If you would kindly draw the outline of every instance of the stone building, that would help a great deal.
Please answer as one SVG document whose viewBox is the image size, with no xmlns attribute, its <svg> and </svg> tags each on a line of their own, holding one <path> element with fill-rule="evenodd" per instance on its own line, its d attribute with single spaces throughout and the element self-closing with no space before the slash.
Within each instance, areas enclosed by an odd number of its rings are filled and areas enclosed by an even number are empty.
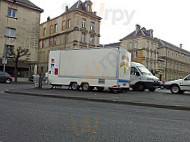
<svg viewBox="0 0 190 142">
<path fill-rule="evenodd" d="M 132 61 L 140 63 L 147 67 L 153 74 L 158 76 L 161 72 L 160 73 L 160 69 L 158 69 L 158 53 L 157 49 L 158 45 L 158 39 L 153 37 L 153 31 L 152 29 L 148 30 L 145 27 L 141 28 L 140 25 L 136 25 L 136 27 L 135 31 L 134 31 L 122 39 L 121 40 L 121 47 L 123 47 L 127 49 L 132 55 Z"/>
<path fill-rule="evenodd" d="M 158 50 L 157 52 L 158 44 L 158 39 L 154 38 L 153 35 L 153 30 L 147 30 L 145 27 L 141 28 L 140 25 L 136 25 L 136 27 L 135 31 L 134 31 L 122 39 L 121 39 L 119 43 L 109 44 L 105 45 L 105 47 L 111 46 L 114 47 L 119 46 L 124 48 L 131 52 L 131 59 L 133 62 L 137 62 L 142 64 L 148 68 L 153 74 L 159 77 L 161 73 L 161 69 L 157 68 L 161 66 L 158 65 Z"/>
<path fill-rule="evenodd" d="M 186 50 L 183 49 L 182 44 L 178 47 L 170 43 L 160 39 L 159 42 L 159 47 L 158 49 L 159 55 L 158 57 L 164 61 L 163 68 L 163 75 L 162 79 L 166 81 L 171 80 L 182 78 L 183 78 L 189 74 L 190 74 L 190 52 Z"/>
<path fill-rule="evenodd" d="M 89 0 L 85 0 L 87 1 L 83 2 L 79 0 L 73 6 L 69 8 L 66 5 L 65 12 L 59 16 L 55 18 L 51 19 L 48 17 L 46 22 L 42 23 L 40 26 L 40 40 L 39 57 L 39 61 L 38 72 L 43 73 L 47 72 L 48 68 L 48 62 L 49 52 L 50 50 L 54 50 L 61 49 L 61 50 L 77 48 L 93 48 L 98 46 L 99 44 L 100 32 L 100 26 L 101 18 L 96 15 L 96 14 L 97 13 L 92 11 L 92 2 Z"/>
<path fill-rule="evenodd" d="M 0 61 L 0 70 L 3 70 L 2 58 L 4 57 L 4 49 L 8 49 L 7 50 L 8 53 L 12 48 L 16 50 L 19 47 L 26 48 L 24 49 L 29 49 L 30 56 L 29 57 L 29 61 L 28 59 L 26 63 L 26 57 L 21 58 L 18 64 L 18 76 L 21 77 L 28 77 L 28 75 L 33 74 L 35 66 L 37 65 L 38 53 L 39 34 L 40 32 L 40 15 L 43 10 L 28 0 L 0 0 Z M 10 60 L 8 58 L 8 62 L 6 66 L 6 71 L 12 75 L 14 76 L 14 63 Z"/>
<path fill-rule="evenodd" d="M 181 44 L 180 47 L 178 47 L 170 43 L 163 40 L 159 39 L 153 37 L 153 30 L 147 30 L 145 27 L 141 28 L 140 25 L 136 25 L 136 30 L 122 39 L 118 43 L 108 44 L 103 46 L 106 47 L 122 47 L 128 50 L 132 54 L 131 59 L 132 57 L 132 61 L 140 63 L 147 67 L 148 69 L 162 81 L 166 81 L 171 80 L 182 78 L 189 74 L 190 74 L 190 52 L 186 50 L 183 49 Z"/>
</svg>

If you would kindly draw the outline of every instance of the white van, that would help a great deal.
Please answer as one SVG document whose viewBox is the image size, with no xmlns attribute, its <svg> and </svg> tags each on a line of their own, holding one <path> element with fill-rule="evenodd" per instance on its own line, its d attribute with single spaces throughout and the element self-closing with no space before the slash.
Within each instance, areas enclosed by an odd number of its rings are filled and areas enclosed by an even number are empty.
<svg viewBox="0 0 190 142">
<path fill-rule="evenodd" d="M 130 75 L 131 80 L 130 85 L 133 90 L 138 91 L 145 91 L 143 90 L 148 89 L 152 92 L 154 92 L 157 87 L 160 83 L 159 84 L 159 79 L 157 77 L 153 76 L 151 72 L 143 65 L 139 63 L 133 62 L 131 62 L 131 77 Z"/>
</svg>

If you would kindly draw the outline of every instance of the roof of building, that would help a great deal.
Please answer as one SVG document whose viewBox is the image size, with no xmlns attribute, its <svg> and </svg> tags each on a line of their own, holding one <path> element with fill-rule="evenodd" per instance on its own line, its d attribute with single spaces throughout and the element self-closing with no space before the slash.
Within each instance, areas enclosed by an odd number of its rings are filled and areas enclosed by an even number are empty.
<svg viewBox="0 0 190 142">
<path fill-rule="evenodd" d="M 100 44 L 99 47 L 120 47 L 120 42 L 116 42 L 118 43 L 105 44 L 106 45 Z"/>
<path fill-rule="evenodd" d="M 142 27 L 144 28 L 140 28 L 138 32 L 136 30 L 131 33 L 122 39 L 120 40 L 132 39 L 130 38 L 142 37 L 140 36 L 146 37 L 153 38 L 151 34 L 152 30 L 146 30 L 146 28 Z"/>
<path fill-rule="evenodd" d="M 50 21 L 59 17 L 63 15 L 69 13 L 67 12 L 71 12 L 79 9 L 80 10 L 86 12 L 87 12 L 86 5 L 85 7 L 86 1 L 84 2 L 83 2 L 80 0 L 78 0 L 76 3 L 69 8 L 67 8 L 69 9 L 60 15 L 52 19 L 50 19 Z M 98 17 L 99 20 L 103 19 L 102 18 L 96 15 L 94 11 L 94 16 Z M 88 2 L 93 3 L 89 0 L 88 0 Z M 43 22 L 45 23 L 48 21 Z M 92 11 L 91 13 L 93 13 Z"/>
<path fill-rule="evenodd" d="M 80 10 L 86 11 L 85 3 L 80 0 L 78 1 L 70 8 L 69 9 L 68 11 L 71 12 L 69 11 L 73 11 L 77 9 L 82 9 Z"/>
<path fill-rule="evenodd" d="M 28 0 L 15 0 L 16 2 L 14 3 L 20 4 L 27 7 L 32 8 L 41 12 L 45 11 L 30 1 Z"/>
<path fill-rule="evenodd" d="M 174 50 L 180 53 L 190 56 L 190 52 L 181 48 L 174 45 L 161 39 L 159 39 L 159 46 L 160 48 L 164 47 L 168 48 L 172 50 Z"/>
</svg>

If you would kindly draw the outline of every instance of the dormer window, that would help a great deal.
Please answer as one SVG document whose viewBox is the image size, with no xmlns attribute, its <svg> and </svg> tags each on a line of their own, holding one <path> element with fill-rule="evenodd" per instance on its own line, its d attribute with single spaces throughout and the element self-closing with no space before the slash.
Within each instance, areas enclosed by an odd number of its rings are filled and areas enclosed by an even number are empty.
<svg viewBox="0 0 190 142">
<path fill-rule="evenodd" d="M 91 5 L 89 3 L 87 6 L 87 9 L 90 13 L 91 11 Z"/>
</svg>

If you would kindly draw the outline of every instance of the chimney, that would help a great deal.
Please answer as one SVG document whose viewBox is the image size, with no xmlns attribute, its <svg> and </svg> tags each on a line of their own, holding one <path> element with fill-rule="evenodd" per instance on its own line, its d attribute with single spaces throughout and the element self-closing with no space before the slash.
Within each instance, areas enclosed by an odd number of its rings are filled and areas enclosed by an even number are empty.
<svg viewBox="0 0 190 142">
<path fill-rule="evenodd" d="M 47 20 L 48 21 L 50 21 L 50 17 L 48 15 Z"/>
<path fill-rule="evenodd" d="M 137 34 L 140 30 L 141 26 L 137 24 L 136 25 L 136 32 Z"/>
<path fill-rule="evenodd" d="M 183 48 L 183 44 L 180 44 L 180 48 L 182 49 Z"/>
<path fill-rule="evenodd" d="M 148 30 L 150 31 L 150 35 L 153 39 L 153 30 L 152 29 Z"/>
<path fill-rule="evenodd" d="M 68 8 L 69 10 L 68 6 L 65 6 L 65 12 L 68 12 Z"/>
</svg>

